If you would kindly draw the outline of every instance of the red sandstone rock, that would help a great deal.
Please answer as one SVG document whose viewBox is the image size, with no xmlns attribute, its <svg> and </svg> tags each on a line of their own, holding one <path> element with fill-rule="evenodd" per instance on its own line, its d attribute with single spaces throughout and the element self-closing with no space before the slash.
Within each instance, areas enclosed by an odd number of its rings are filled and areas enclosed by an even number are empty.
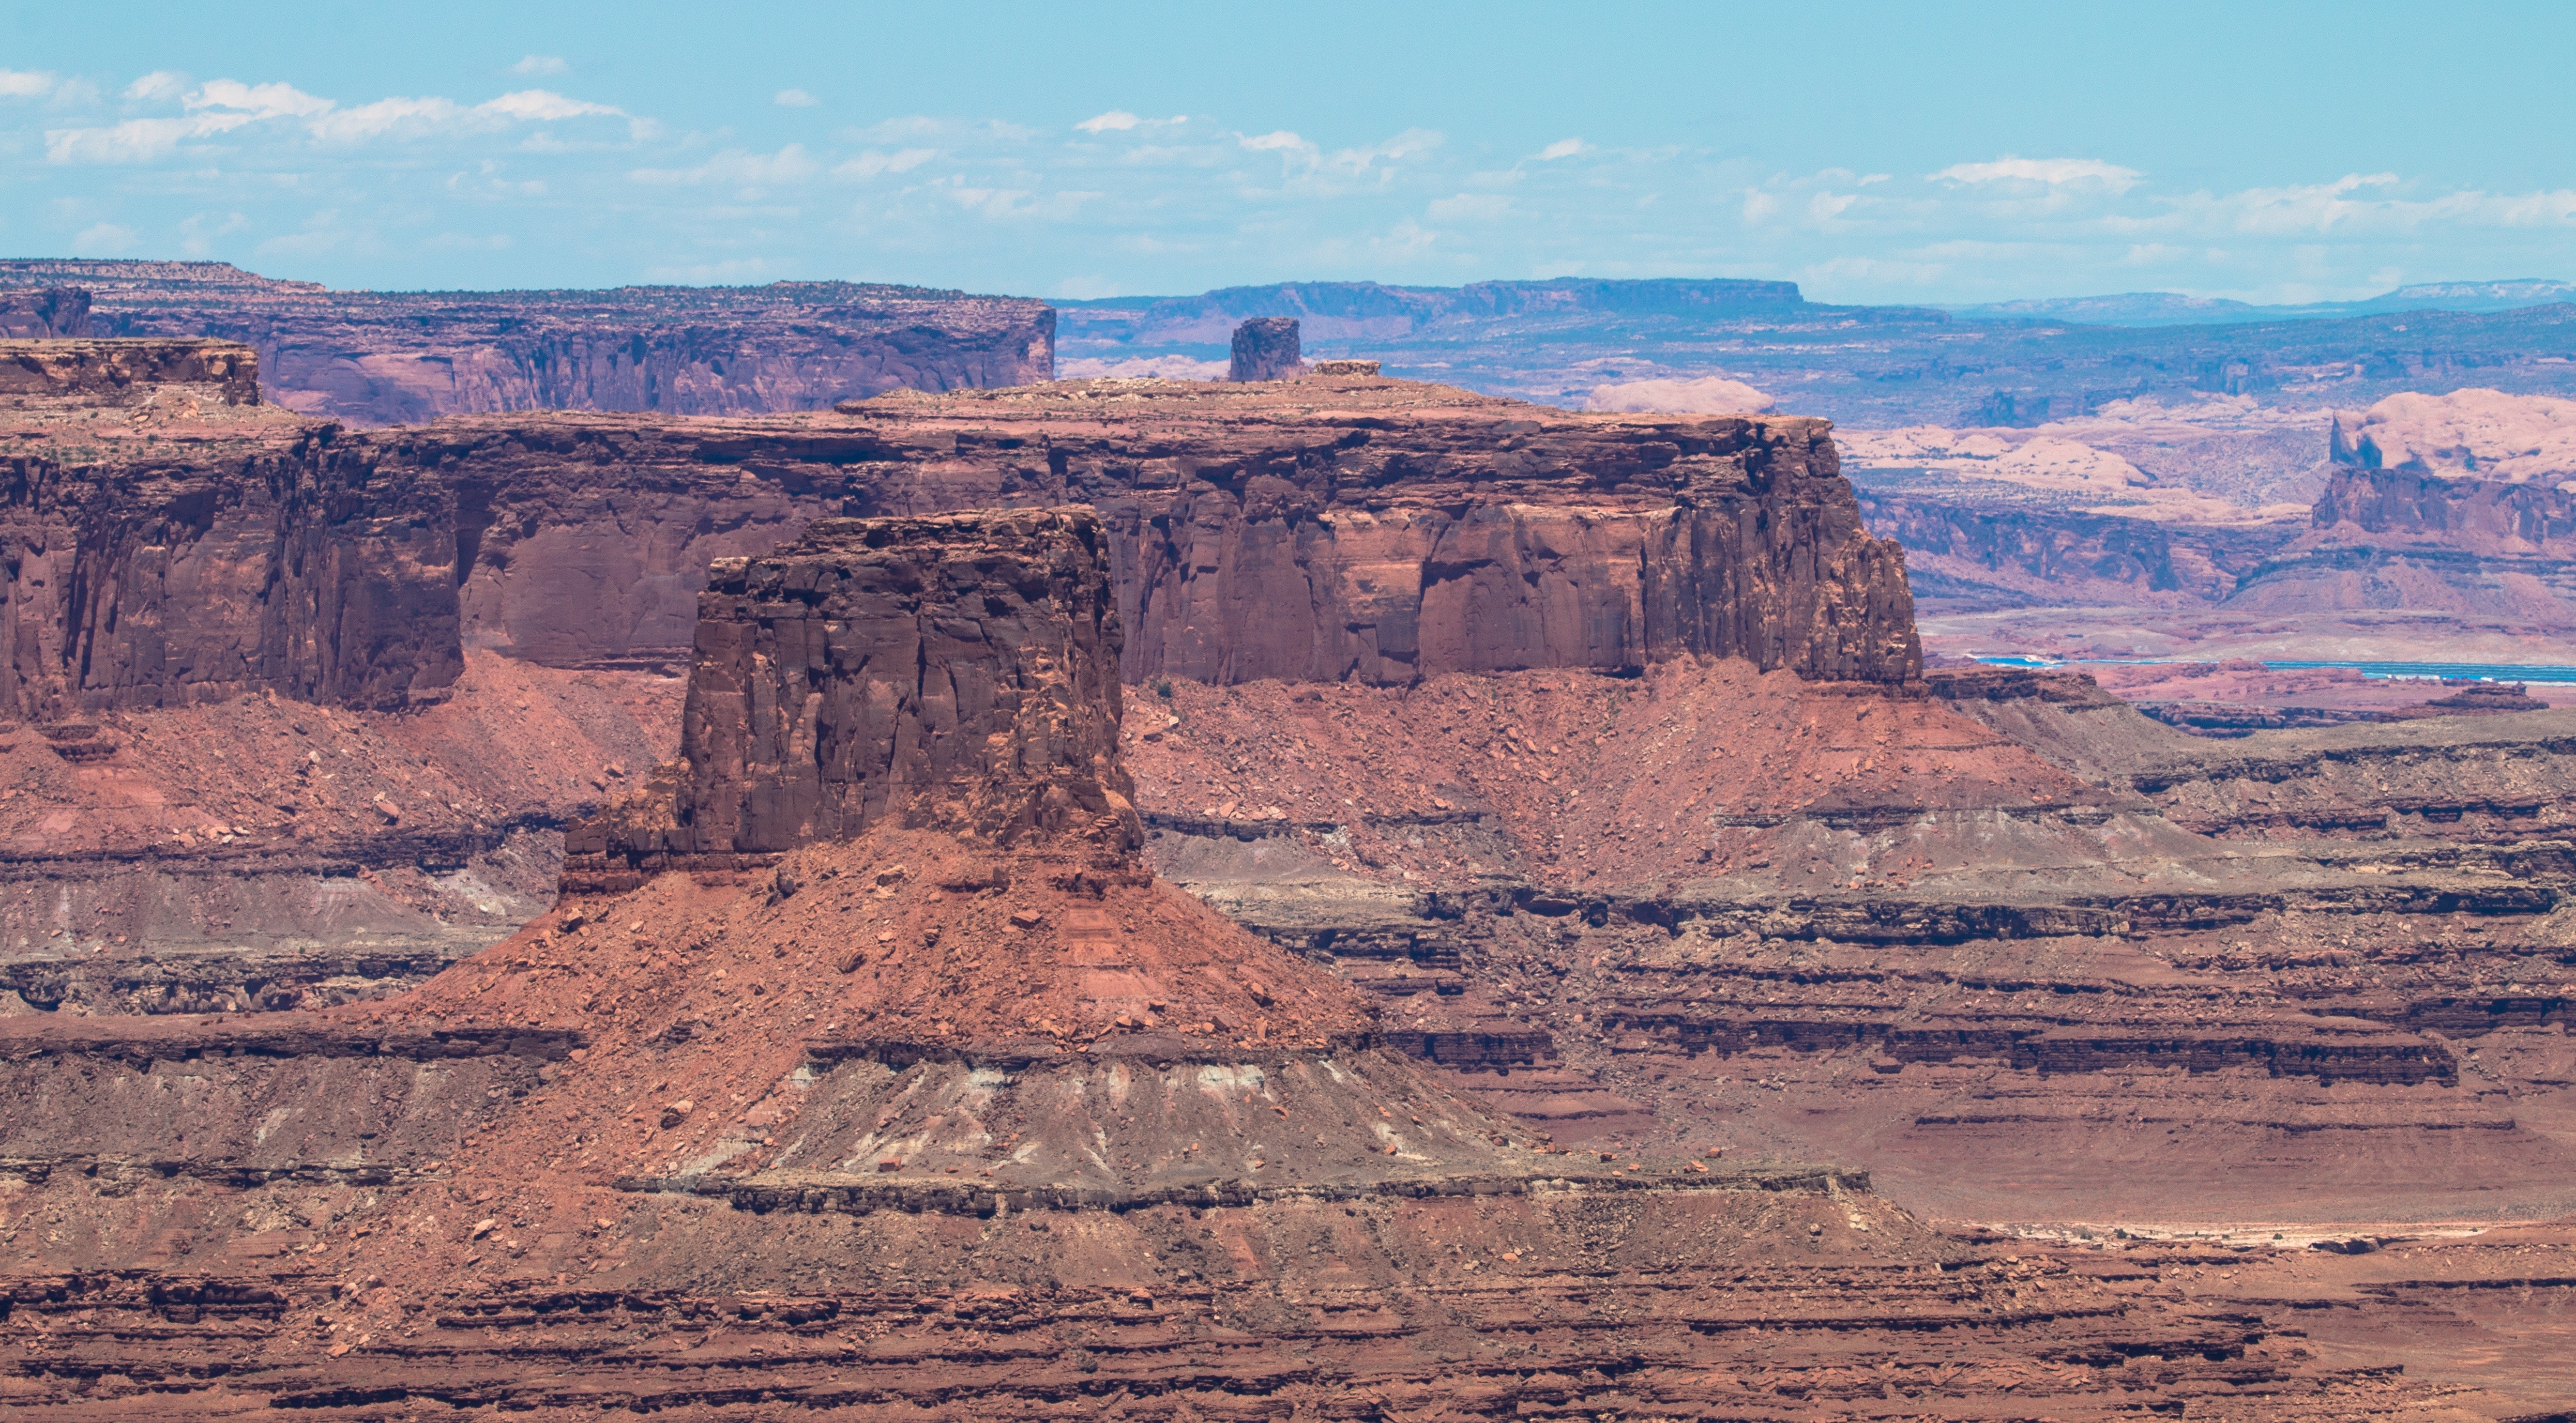
<svg viewBox="0 0 2576 1423">
<path fill-rule="evenodd" d="M 770 548 L 816 516 L 1090 502 L 1106 526 L 1129 681 L 1169 675 L 1225 684 L 1262 678 L 1400 684 L 1444 672 L 1568 666 L 1627 671 L 1682 654 L 1733 656 L 1812 678 L 1904 682 L 1920 668 L 1900 552 L 1864 532 L 1821 421 L 1580 416 L 1403 381 L 1318 379 L 1255 385 L 1101 382 L 866 402 L 841 415 L 735 421 L 536 416 L 466 420 L 365 436 L 282 419 L 154 443 L 138 425 L 77 444 L 49 426 L 0 433 L 15 481 L 1 514 L 20 550 L 9 606 L 9 688 L 24 711 L 162 704 L 259 689 L 356 706 L 400 706 L 441 696 L 469 642 L 564 665 L 666 660 L 685 644 L 706 560 Z"/>
<path fill-rule="evenodd" d="M 1116 858 L 1140 842 L 1128 779 L 1116 763 L 1119 727 L 1118 642 L 1102 528 L 1087 509 L 816 522 L 796 545 L 764 558 L 718 562 L 702 610 L 678 771 L 603 822 L 577 828 L 567 839 L 576 876 L 628 865 L 649 874 L 669 858 L 783 851 L 810 841 L 852 838 L 878 823 L 957 830 L 1004 847 L 1033 835 L 1084 840 Z"/>
</svg>

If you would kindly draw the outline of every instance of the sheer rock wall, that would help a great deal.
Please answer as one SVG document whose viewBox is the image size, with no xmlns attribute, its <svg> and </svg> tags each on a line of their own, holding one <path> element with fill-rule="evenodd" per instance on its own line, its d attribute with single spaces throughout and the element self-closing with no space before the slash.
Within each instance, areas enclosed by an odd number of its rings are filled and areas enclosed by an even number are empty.
<svg viewBox="0 0 2576 1423">
<path fill-rule="evenodd" d="M 92 400 L 87 435 L 66 426 L 5 437 L 8 689 L 24 715 L 201 700 L 260 690 L 353 706 L 390 707 L 439 698 L 471 645 L 563 667 L 675 663 L 686 656 L 709 563 L 775 549 L 814 519 L 1089 504 L 1100 512 L 1129 682 L 1169 676 L 1223 684 L 1268 678 L 1398 685 L 1443 672 L 1558 667 L 1629 671 L 1681 655 L 1733 657 L 1819 679 L 1904 683 L 1921 667 L 1900 550 L 1867 534 L 1819 420 L 1579 415 L 1374 377 L 1250 384 L 1073 382 L 1016 391 L 893 396 L 822 414 L 735 420 L 560 414 L 464 418 L 357 434 L 275 412 L 217 427 L 142 426 Z M 220 385 L 198 383 L 186 407 L 220 410 Z"/>
<path fill-rule="evenodd" d="M 1119 764 L 1118 634 L 1102 525 L 1087 508 L 813 523 L 797 544 L 763 558 L 718 560 L 701 608 L 678 767 L 662 771 L 641 795 L 568 833 L 568 884 L 631 867 L 648 874 L 676 857 L 780 852 L 811 841 L 849 839 L 883 822 L 966 831 L 995 845 L 1035 835 L 1085 837 L 1121 854 L 1142 841 L 1129 781 Z"/>
</svg>

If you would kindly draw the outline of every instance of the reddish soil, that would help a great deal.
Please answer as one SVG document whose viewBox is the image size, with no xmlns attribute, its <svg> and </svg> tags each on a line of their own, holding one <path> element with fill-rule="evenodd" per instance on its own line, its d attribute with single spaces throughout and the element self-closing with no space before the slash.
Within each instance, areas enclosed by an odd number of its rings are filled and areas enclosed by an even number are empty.
<svg viewBox="0 0 2576 1423">
<path fill-rule="evenodd" d="M 1426 889 L 1525 879 L 1589 888 L 1706 878 L 1754 868 L 1770 851 L 1761 830 L 1795 817 L 1859 810 L 1890 814 L 1984 807 L 2049 808 L 2104 803 L 2101 791 L 1939 701 L 1755 671 L 1736 661 L 1671 661 L 1633 679 L 1541 672 L 1439 677 L 1402 689 L 1261 682 L 1224 690 L 1174 680 L 1133 695 L 1123 750 L 1157 822 L 1177 827 L 1320 828 L 1338 837 L 1322 855 L 1335 869 L 1386 874 Z M 1465 824 L 1498 838 L 1489 860 L 1417 852 L 1422 828 Z"/>
</svg>

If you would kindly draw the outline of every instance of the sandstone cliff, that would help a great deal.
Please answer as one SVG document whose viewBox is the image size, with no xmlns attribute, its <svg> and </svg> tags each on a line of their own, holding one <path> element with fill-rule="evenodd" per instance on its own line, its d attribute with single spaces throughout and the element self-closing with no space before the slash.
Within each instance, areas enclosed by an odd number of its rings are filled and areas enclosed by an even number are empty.
<svg viewBox="0 0 2576 1423">
<path fill-rule="evenodd" d="M 0 345 L 0 398 L 22 425 L 0 438 L 0 715 L 42 718 L 80 711 L 190 704 L 262 691 L 359 707 L 392 707 L 440 699 L 459 669 L 450 511 L 435 489 L 412 481 L 384 483 L 333 427 L 316 427 L 259 405 L 253 353 L 229 342 L 99 340 Z"/>
<path fill-rule="evenodd" d="M 1231 338 L 1229 379 L 1239 382 L 1289 378 L 1302 370 L 1298 322 L 1292 318 L 1256 318 L 1239 324 Z"/>
<path fill-rule="evenodd" d="M 1160 675 L 1223 683 L 1265 678 L 1400 683 L 1445 672 L 1558 666 L 1626 670 L 1685 654 L 1737 657 L 1817 678 L 1903 682 L 1921 666 L 1900 551 L 1866 533 L 1822 420 L 1579 415 L 1410 381 L 1318 376 L 1254 386 L 1147 381 L 1068 382 L 1016 391 L 893 396 L 847 407 L 893 442 L 947 456 L 930 465 L 953 486 L 971 468 L 989 500 L 1051 496 L 1095 503 L 1114 533 L 1130 683 Z"/>
<path fill-rule="evenodd" d="M 666 665 L 686 658 L 709 562 L 768 551 L 817 518 L 1089 503 L 1101 513 L 1130 683 L 1165 675 L 1226 684 L 1264 678 L 1399 684 L 1439 673 L 1561 666 L 1626 671 L 1681 655 L 1737 657 L 1811 678 L 1904 682 L 1920 668 L 1900 552 L 1866 533 L 1821 421 L 1577 415 L 1404 382 L 1320 377 L 1254 385 L 1103 381 L 866 402 L 846 413 L 709 421 L 564 414 L 474 418 L 358 435 L 276 414 L 214 428 L 151 425 L 177 395 L 125 415 L 21 431 L 0 449 L 18 472 L 11 659 L 18 685 L 60 686 L 63 706 L 159 705 L 258 690 L 373 707 L 437 698 L 469 646 L 562 666 Z"/>
<path fill-rule="evenodd" d="M 91 261 L 0 262 L 0 285 L 73 281 L 88 289 L 96 334 L 133 337 L 216 336 L 257 347 L 266 382 L 279 404 L 361 426 L 415 422 L 455 413 L 563 408 L 707 414 L 811 409 L 897 387 L 930 389 L 1013 384 L 1052 376 L 1054 312 L 1038 301 L 877 284 L 779 283 L 757 288 L 640 287 L 578 292 L 414 293 L 329 292 L 312 283 L 272 281 L 219 263 Z"/>
<path fill-rule="evenodd" d="M 230 341 L 179 339 L 156 340 L 50 339 L 31 341 L 0 341 L 0 396 L 110 404 L 127 404 L 162 386 L 205 387 L 190 394 L 233 406 L 260 404 L 257 357 L 252 348 Z"/>
</svg>

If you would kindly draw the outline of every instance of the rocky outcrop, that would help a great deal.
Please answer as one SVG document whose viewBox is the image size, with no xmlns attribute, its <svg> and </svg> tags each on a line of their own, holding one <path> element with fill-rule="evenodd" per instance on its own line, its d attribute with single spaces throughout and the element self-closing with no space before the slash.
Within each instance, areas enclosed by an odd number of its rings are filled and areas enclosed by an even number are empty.
<svg viewBox="0 0 2576 1423">
<path fill-rule="evenodd" d="M 77 281 L 92 295 L 91 321 L 101 336 L 216 336 L 254 346 L 273 397 L 292 409 L 361 426 L 417 422 L 448 414 L 562 408 L 712 415 L 810 409 L 890 389 L 1009 385 L 1053 376 L 1054 312 L 1038 301 L 917 288 L 836 282 L 781 283 L 755 288 L 635 287 L 583 292 L 406 293 L 330 292 L 312 283 L 273 281 L 216 262 L 0 262 L 0 284 Z"/>
<path fill-rule="evenodd" d="M 91 333 L 89 319 L 90 293 L 84 289 L 71 287 L 45 287 L 12 291 L 0 290 L 0 339 L 11 340 L 89 337 Z"/>
<path fill-rule="evenodd" d="M 702 602 L 678 774 L 568 836 L 568 877 L 654 872 L 677 858 L 783 851 L 808 841 L 852 838 L 878 823 L 950 829 L 1006 846 L 1031 835 L 1084 837 L 1122 854 L 1141 840 L 1128 781 L 1115 760 L 1119 724 L 1118 641 L 1102 528 L 1088 510 L 1010 512 L 911 519 L 818 521 L 796 545 L 768 557 L 719 561 Z"/>
<path fill-rule="evenodd" d="M 2414 547 L 2495 557 L 2576 559 L 2576 495 L 2551 482 L 2510 482 L 2498 479 L 2447 476 L 2421 470 L 2340 468 L 2315 506 L 2312 534 L 2302 542 L 2309 548 L 2344 546 Z"/>
<path fill-rule="evenodd" d="M 1301 371 L 1299 328 L 1296 318 L 1253 318 L 1240 324 L 1232 334 L 1229 379 L 1236 382 L 1275 380 L 1292 377 Z"/>
<path fill-rule="evenodd" d="M 228 341 L 177 339 L 63 339 L 30 342 L 0 341 L 0 396 L 113 404 L 127 404 L 159 386 L 202 387 L 203 397 L 231 406 L 259 404 L 257 354 L 247 346 Z"/>
<path fill-rule="evenodd" d="M 2279 554 L 2248 571 L 2231 605 L 2253 611 L 2393 610 L 2449 614 L 2467 623 L 2542 631 L 2576 629 L 2576 496 L 2553 482 L 2450 476 L 2420 469 L 2339 467 L 2315 508 L 2311 526 Z"/>
</svg>

